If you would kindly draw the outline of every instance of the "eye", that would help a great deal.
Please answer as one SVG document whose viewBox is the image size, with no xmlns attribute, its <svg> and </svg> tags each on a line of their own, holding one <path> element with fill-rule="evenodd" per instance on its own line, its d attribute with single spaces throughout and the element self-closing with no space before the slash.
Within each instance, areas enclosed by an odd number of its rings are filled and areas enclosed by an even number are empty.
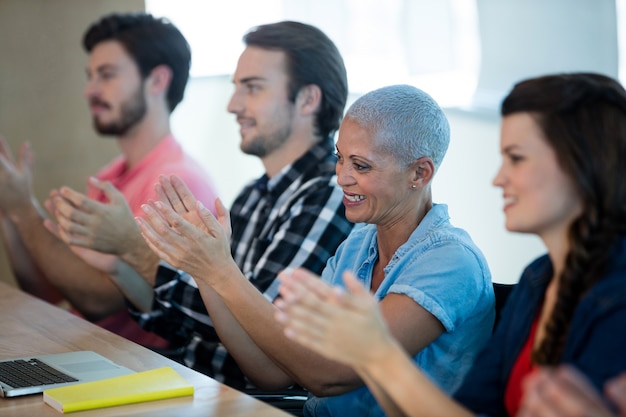
<svg viewBox="0 0 626 417">
<path fill-rule="evenodd" d="M 359 164 L 361 163 L 354 162 L 353 164 L 354 168 L 358 171 L 364 171 L 369 169 L 370 167 L 369 165 Z"/>
<path fill-rule="evenodd" d="M 510 160 L 514 165 L 524 160 L 525 159 L 523 156 L 516 154 L 510 154 L 508 155 Z"/>
<path fill-rule="evenodd" d="M 112 79 L 115 78 L 117 72 L 109 70 L 105 70 L 103 71 L 98 72 L 98 78 L 103 81 L 107 81 Z"/>
<path fill-rule="evenodd" d="M 259 85 L 255 84 L 247 84 L 246 87 L 246 91 L 247 89 L 248 93 L 253 93 L 257 92 L 261 90 L 261 88 Z"/>
<path fill-rule="evenodd" d="M 341 155 L 337 152 L 335 152 L 334 155 L 337 160 L 337 161 L 341 161 L 342 159 Z"/>
</svg>

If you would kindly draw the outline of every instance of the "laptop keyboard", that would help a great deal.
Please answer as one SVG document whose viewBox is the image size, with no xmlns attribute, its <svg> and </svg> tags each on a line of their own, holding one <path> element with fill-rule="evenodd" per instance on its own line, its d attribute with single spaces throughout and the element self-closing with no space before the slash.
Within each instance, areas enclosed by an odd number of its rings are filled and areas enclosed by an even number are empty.
<svg viewBox="0 0 626 417">
<path fill-rule="evenodd" d="M 4 383 L 13 387 L 18 388 L 70 382 L 74 382 L 78 380 L 51 367 L 38 359 L 31 359 L 29 360 L 17 360 L 0 362 L 0 380 Z"/>
</svg>

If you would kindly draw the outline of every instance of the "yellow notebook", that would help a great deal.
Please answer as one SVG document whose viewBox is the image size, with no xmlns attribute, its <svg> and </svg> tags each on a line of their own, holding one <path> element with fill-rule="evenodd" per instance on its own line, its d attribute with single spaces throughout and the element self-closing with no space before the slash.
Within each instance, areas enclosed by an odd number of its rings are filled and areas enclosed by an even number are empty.
<svg viewBox="0 0 626 417">
<path fill-rule="evenodd" d="M 44 402 L 64 413 L 156 400 L 193 395 L 194 391 L 193 386 L 185 380 L 169 366 L 156 369 L 97 381 L 89 382 L 63 387 L 45 390 L 43 394 Z"/>
</svg>

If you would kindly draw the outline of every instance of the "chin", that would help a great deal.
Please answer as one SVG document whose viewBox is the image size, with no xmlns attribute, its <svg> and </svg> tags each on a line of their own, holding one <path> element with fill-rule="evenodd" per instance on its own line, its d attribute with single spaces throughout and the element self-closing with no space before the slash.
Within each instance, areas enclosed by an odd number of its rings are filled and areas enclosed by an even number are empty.
<svg viewBox="0 0 626 417">
<path fill-rule="evenodd" d="M 510 232 L 519 233 L 535 233 L 534 229 L 527 227 L 522 226 L 524 225 L 515 224 L 507 222 L 505 225 L 506 230 Z"/>
<path fill-rule="evenodd" d="M 351 222 L 356 224 L 357 223 L 362 223 L 363 221 L 357 216 L 352 216 L 346 212 L 346 219 Z"/>
</svg>

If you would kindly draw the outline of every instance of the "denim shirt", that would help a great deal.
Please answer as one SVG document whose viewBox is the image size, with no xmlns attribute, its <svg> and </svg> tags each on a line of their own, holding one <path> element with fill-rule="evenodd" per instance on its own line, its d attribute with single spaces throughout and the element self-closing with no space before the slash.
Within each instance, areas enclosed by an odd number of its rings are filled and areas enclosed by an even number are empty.
<svg viewBox="0 0 626 417">
<path fill-rule="evenodd" d="M 454 397 L 475 413 L 495 417 L 508 415 L 504 404 L 505 390 L 512 367 L 529 335 L 532 323 L 540 307 L 553 272 L 550 259 L 545 255 L 532 262 L 524 271 L 518 285 L 510 296 L 502 312 L 502 318 L 494 334 L 470 371 Z M 561 362 L 571 364 L 586 374 L 597 389 L 601 390 L 606 380 L 626 370 L 626 239 L 620 239 L 610 260 L 610 267 L 604 277 L 585 294 L 576 309 L 570 325 L 570 333 L 566 340 Z"/>
<path fill-rule="evenodd" d="M 451 393 L 458 387 L 467 371 L 491 334 L 494 317 L 494 298 L 489 269 L 484 256 L 464 230 L 453 227 L 450 223 L 446 204 L 436 204 L 427 214 L 407 241 L 396 252 L 384 270 L 385 278 L 374 295 L 380 302 L 388 293 L 405 294 L 436 317 L 445 329 L 444 333 L 413 357 L 414 362 L 437 384 L 446 392 Z M 347 270 L 352 271 L 367 287 L 371 286 L 373 267 L 378 257 L 377 234 L 375 225 L 358 225 L 338 249 L 334 257 L 329 260 L 322 274 L 322 279 L 333 285 L 343 286 L 342 273 Z M 305 405 L 305 416 L 385 416 L 366 386 L 341 395 L 321 398 L 310 397 Z"/>
</svg>

